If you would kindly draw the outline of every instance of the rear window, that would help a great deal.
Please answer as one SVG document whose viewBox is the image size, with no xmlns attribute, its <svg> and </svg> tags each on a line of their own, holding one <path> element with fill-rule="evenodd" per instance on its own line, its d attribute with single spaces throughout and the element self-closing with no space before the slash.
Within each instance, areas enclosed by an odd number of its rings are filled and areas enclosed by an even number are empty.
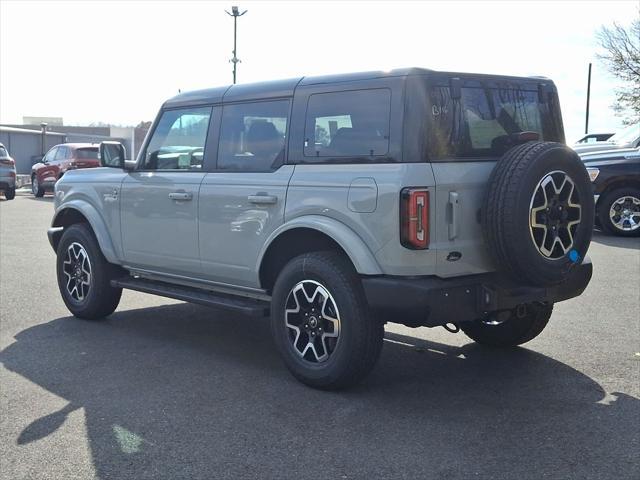
<svg viewBox="0 0 640 480">
<path fill-rule="evenodd" d="M 75 157 L 78 159 L 93 159 L 97 160 L 98 158 L 98 148 L 80 148 L 75 150 Z"/>
<path fill-rule="evenodd" d="M 431 87 L 430 93 L 431 109 L 428 113 L 430 117 L 430 126 L 428 135 L 429 151 L 431 159 L 439 159 L 455 157 L 493 157 L 501 155 L 511 146 L 511 135 L 522 132 L 537 132 L 541 141 L 562 141 L 562 129 L 558 122 L 559 114 L 555 95 L 547 95 L 547 102 L 541 102 L 538 91 L 525 90 L 510 88 L 484 88 L 462 87 L 460 99 L 451 99 L 451 89 L 447 86 Z"/>
<path fill-rule="evenodd" d="M 8 153 L 4 146 L 0 146 L 0 157 L 7 157 L 8 155 Z"/>
</svg>

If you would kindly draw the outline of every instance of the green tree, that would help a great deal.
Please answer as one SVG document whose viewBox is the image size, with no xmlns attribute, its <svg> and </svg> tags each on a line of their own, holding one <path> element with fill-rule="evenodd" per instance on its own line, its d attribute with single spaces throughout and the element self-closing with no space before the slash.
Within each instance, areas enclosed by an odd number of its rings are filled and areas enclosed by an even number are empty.
<svg viewBox="0 0 640 480">
<path fill-rule="evenodd" d="M 603 51 L 597 57 L 604 63 L 611 74 L 622 81 L 622 86 L 615 90 L 616 100 L 613 107 L 617 115 L 623 118 L 623 123 L 627 125 L 637 123 L 640 119 L 640 9 L 637 16 L 628 29 L 616 22 L 610 27 L 603 26 L 597 34 L 597 39 Z"/>
</svg>

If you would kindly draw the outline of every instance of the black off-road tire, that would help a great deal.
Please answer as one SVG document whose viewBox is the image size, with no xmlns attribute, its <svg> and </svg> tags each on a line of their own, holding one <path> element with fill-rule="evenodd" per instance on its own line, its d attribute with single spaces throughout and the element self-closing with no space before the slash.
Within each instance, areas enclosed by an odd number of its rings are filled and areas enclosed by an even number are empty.
<svg viewBox="0 0 640 480">
<path fill-rule="evenodd" d="M 477 320 L 472 322 L 464 322 L 459 325 L 460 329 L 471 339 L 480 344 L 493 347 L 512 347 L 523 344 L 537 337 L 545 328 L 551 316 L 553 309 L 553 304 L 530 304 L 526 306 L 526 314 L 520 319 L 515 311 L 512 312 L 509 318 L 505 321 L 496 325 L 492 325 L 481 320 Z"/>
<path fill-rule="evenodd" d="M 607 233 L 623 237 L 635 237 L 640 236 L 640 227 L 633 230 L 624 231 L 618 228 L 613 224 L 609 214 L 612 204 L 617 200 L 626 196 L 630 196 L 640 200 L 640 189 L 633 187 L 622 187 L 606 193 L 598 200 L 598 214 L 599 226 Z"/>
<path fill-rule="evenodd" d="M 16 194 L 16 190 L 15 187 L 13 187 L 5 190 L 5 192 L 4 192 L 6 200 L 12 200 L 14 199 Z"/>
<path fill-rule="evenodd" d="M 57 249 L 57 276 L 60 293 L 66 306 L 73 315 L 79 318 L 90 320 L 99 320 L 113 313 L 119 304 L 122 292 L 122 288 L 114 288 L 110 285 L 110 281 L 121 273 L 118 267 L 108 262 L 103 255 L 92 231 L 88 225 L 80 223 L 65 228 Z M 69 279 L 64 271 L 64 264 L 68 250 L 72 244 L 80 245 L 87 254 L 90 265 L 90 285 L 82 300 L 76 299 L 67 287 Z"/>
<path fill-rule="evenodd" d="M 490 177 L 481 213 L 481 221 L 486 245 L 498 268 L 510 273 L 513 277 L 530 284 L 545 286 L 559 284 L 568 277 L 573 267 L 581 262 L 587 252 L 591 239 L 594 222 L 594 203 L 590 180 L 585 167 L 576 153 L 565 145 L 551 142 L 529 142 L 510 149 L 497 163 Z M 540 182 L 548 175 L 558 171 L 567 175 L 575 185 L 575 191 L 581 207 L 580 222 L 574 228 L 572 248 L 559 258 L 550 258 L 543 255 L 536 245 L 530 224 L 532 200 Z"/>
<path fill-rule="evenodd" d="M 333 390 L 349 387 L 361 381 L 372 369 L 380 355 L 384 333 L 384 325 L 370 313 L 360 279 L 352 265 L 347 259 L 335 252 L 328 251 L 303 254 L 289 261 L 278 276 L 273 290 L 271 312 L 271 329 L 276 346 L 290 372 L 300 381 L 314 388 Z M 315 363 L 304 358 L 297 352 L 291 333 L 291 329 L 287 327 L 285 313 L 287 302 L 294 287 L 304 281 L 316 282 L 328 291 L 336 305 L 340 321 L 340 333 L 335 348 L 325 361 Z"/>
<path fill-rule="evenodd" d="M 44 196 L 45 192 L 45 189 L 40 186 L 38 182 L 37 177 L 38 176 L 34 175 L 32 177 L 32 193 L 36 198 L 40 198 Z"/>
</svg>

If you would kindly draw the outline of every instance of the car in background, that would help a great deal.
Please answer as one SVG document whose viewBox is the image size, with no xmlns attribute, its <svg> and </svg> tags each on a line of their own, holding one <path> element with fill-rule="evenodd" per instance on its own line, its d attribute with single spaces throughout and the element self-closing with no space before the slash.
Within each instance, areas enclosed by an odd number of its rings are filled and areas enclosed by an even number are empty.
<svg viewBox="0 0 640 480">
<path fill-rule="evenodd" d="M 577 145 L 592 144 L 596 142 L 602 142 L 606 141 L 615 134 L 613 133 L 590 133 L 592 134 L 587 134 L 574 143 Z"/>
<path fill-rule="evenodd" d="M 608 140 L 601 142 L 595 142 L 587 144 L 573 146 L 573 148 L 579 155 L 591 152 L 611 150 L 620 149 L 635 148 L 640 146 L 640 124 L 637 123 L 628 127 L 612 136 Z"/>
<path fill-rule="evenodd" d="M 619 236 L 634 237 L 640 236 L 640 148 L 624 149 L 582 154 L 581 158 L 586 167 L 592 182 L 596 207 L 596 224 L 605 232 Z"/>
<path fill-rule="evenodd" d="M 46 191 L 52 191 L 57 180 L 63 176 L 67 171 L 72 170 L 86 168 L 92 168 L 100 166 L 99 155 L 99 148 L 98 144 L 86 143 L 68 143 L 54 146 L 46 153 L 41 162 L 35 164 L 32 168 L 31 177 L 32 193 L 37 197 L 42 197 Z"/>
<path fill-rule="evenodd" d="M 16 182 L 16 175 L 15 160 L 9 155 L 8 151 L 4 145 L 0 142 L 0 190 L 3 191 L 6 199 L 11 200 L 15 198 Z"/>
</svg>

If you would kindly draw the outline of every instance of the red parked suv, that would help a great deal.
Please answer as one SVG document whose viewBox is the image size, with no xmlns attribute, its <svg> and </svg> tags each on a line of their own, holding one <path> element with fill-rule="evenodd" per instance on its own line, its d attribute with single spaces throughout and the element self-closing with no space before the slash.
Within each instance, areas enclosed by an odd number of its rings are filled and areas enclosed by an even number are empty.
<svg viewBox="0 0 640 480">
<path fill-rule="evenodd" d="M 32 193 L 37 197 L 42 197 L 46 191 L 51 191 L 59 178 L 63 176 L 66 171 L 73 169 L 98 167 L 100 164 L 98 153 L 99 148 L 98 144 L 84 143 L 69 143 L 57 145 L 50 149 L 39 163 L 33 165 L 31 174 L 32 186 Z"/>
</svg>

